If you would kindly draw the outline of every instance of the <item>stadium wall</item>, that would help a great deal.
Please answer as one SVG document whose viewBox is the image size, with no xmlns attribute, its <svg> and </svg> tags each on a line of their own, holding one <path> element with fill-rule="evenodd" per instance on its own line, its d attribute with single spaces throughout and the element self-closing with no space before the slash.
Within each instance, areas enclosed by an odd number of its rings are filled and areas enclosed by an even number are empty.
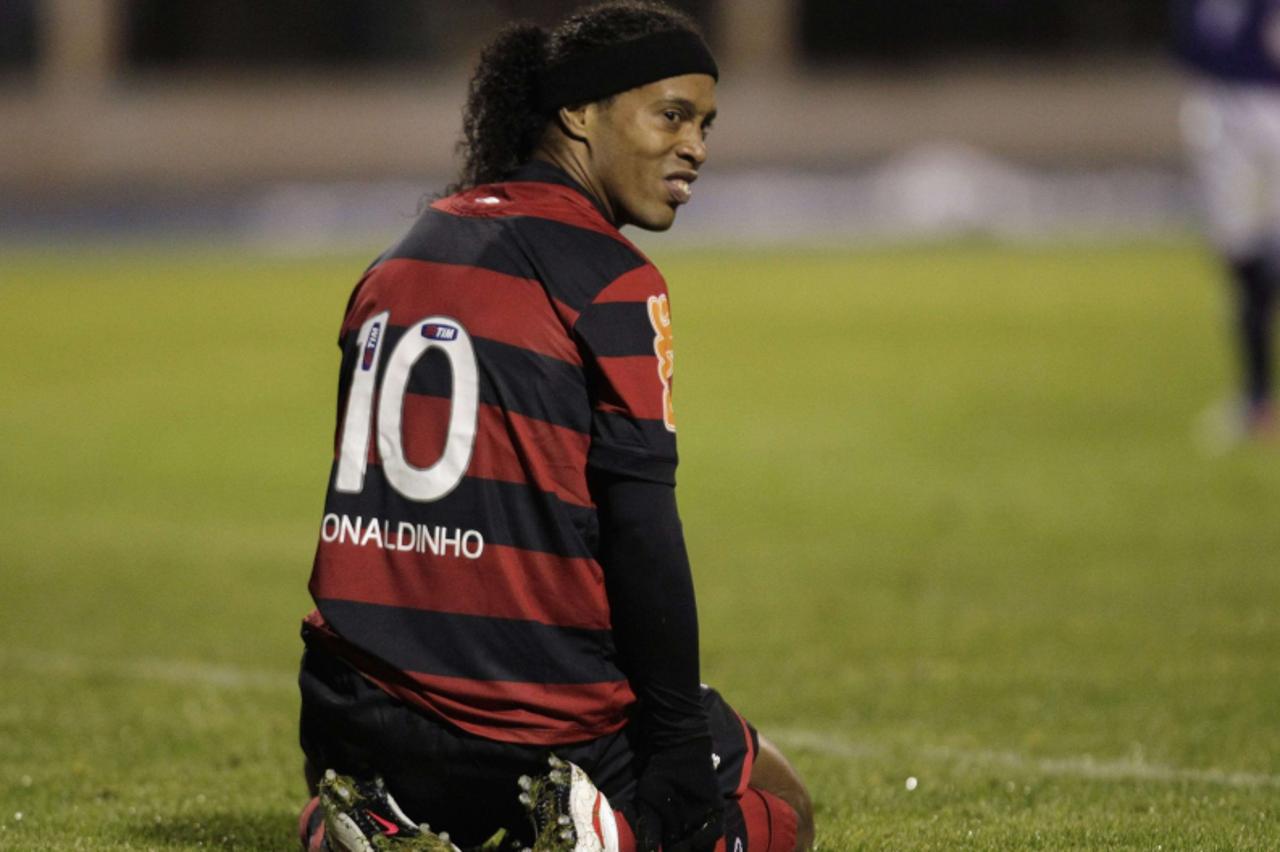
<svg viewBox="0 0 1280 852">
<path fill-rule="evenodd" d="M 139 77 L 80 86 L 44 81 L 39 86 L 0 86 L 0 187 L 11 195 L 60 193 L 123 186 L 175 189 L 243 188 L 264 181 L 380 180 L 450 173 L 466 79 L 453 70 L 430 77 L 297 74 L 281 77 Z M 958 144 L 1027 166 L 1087 168 L 1118 164 L 1176 169 L 1181 158 L 1176 115 L 1184 80 L 1166 60 L 1152 57 L 1105 63 L 1012 63 L 968 65 L 891 76 L 872 74 L 726 71 L 719 95 L 721 114 L 712 144 L 718 169 L 784 168 L 826 170 L 870 163 L 923 144 Z"/>
</svg>

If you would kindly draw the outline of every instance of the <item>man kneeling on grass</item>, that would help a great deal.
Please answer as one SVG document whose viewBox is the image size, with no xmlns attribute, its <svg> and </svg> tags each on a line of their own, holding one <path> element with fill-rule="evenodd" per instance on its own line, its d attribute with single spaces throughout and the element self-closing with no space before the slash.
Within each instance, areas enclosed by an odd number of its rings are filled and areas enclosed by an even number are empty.
<svg viewBox="0 0 1280 852">
<path fill-rule="evenodd" d="M 341 331 L 342 362 L 336 454 L 310 587 L 318 609 L 304 621 L 301 736 L 313 798 L 300 819 L 303 845 L 311 849 L 483 849 L 791 852 L 812 847 L 813 827 L 809 796 L 790 764 L 713 690 L 700 685 L 696 604 L 674 492 L 676 459 L 671 320 L 666 283 L 656 269 L 618 230 L 625 225 L 664 231 L 692 195 L 715 110 L 716 64 L 692 22 L 664 4 L 614 1 L 586 8 L 552 29 L 511 26 L 483 52 L 468 93 L 462 180 L 366 271 L 351 297 Z"/>
</svg>

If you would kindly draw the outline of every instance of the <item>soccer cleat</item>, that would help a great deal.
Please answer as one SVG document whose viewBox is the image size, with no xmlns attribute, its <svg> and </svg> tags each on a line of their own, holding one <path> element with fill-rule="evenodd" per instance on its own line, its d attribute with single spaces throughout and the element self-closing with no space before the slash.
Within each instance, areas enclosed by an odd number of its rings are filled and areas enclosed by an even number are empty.
<svg viewBox="0 0 1280 852">
<path fill-rule="evenodd" d="M 367 782 L 340 775 L 328 769 L 319 785 L 320 806 L 324 814 L 326 842 L 333 852 L 380 852 L 384 850 L 402 850 L 406 852 L 462 852 L 450 841 L 447 833 L 432 833 L 427 825 L 414 823 L 399 807 L 379 776 Z"/>
<path fill-rule="evenodd" d="M 519 799 L 528 812 L 533 825 L 536 839 L 531 849 L 526 848 L 523 852 L 619 852 L 618 835 L 614 813 L 603 793 L 598 790 L 584 771 L 575 764 L 563 761 L 553 755 L 549 759 L 550 770 L 546 775 L 535 778 L 521 776 L 519 780 L 521 791 Z"/>
</svg>

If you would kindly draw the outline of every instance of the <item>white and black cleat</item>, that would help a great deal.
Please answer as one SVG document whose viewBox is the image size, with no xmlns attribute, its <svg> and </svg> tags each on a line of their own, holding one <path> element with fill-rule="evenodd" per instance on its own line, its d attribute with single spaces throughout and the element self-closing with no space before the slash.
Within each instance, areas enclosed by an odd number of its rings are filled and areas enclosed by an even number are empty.
<svg viewBox="0 0 1280 852">
<path fill-rule="evenodd" d="M 414 823 L 400 808 L 379 776 L 370 781 L 359 781 L 349 776 L 339 775 L 329 768 L 320 783 L 318 793 L 324 816 L 327 845 L 336 852 L 374 852 L 391 849 L 407 852 L 461 852 L 445 832 L 433 833 L 427 825 Z"/>
<path fill-rule="evenodd" d="M 525 807 L 533 824 L 536 839 L 532 848 L 523 852 L 618 852 L 618 835 L 615 817 L 606 797 L 599 791 L 581 768 L 551 755 L 548 760 L 551 771 L 540 777 L 521 776 L 519 800 Z"/>
</svg>

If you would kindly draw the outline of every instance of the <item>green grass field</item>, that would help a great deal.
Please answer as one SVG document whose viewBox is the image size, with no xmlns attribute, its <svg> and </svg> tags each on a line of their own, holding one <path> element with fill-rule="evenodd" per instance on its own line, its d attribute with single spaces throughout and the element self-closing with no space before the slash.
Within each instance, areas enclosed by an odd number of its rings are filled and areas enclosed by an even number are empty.
<svg viewBox="0 0 1280 852">
<path fill-rule="evenodd" d="M 1194 441 L 1192 422 L 1231 382 L 1223 294 L 1210 261 L 1195 245 L 1173 241 L 1122 247 L 1006 247 L 972 244 L 860 251 L 658 254 L 673 290 L 682 460 L 679 493 L 701 601 L 704 675 L 793 756 L 815 795 L 822 849 L 1277 849 L 1280 837 L 1280 448 L 1249 447 L 1209 456 Z M 214 250 L 5 249 L 0 257 L 0 311 L 10 328 L 0 347 L 0 849 L 292 849 L 295 815 L 304 798 L 295 736 L 297 632 L 331 450 L 339 315 L 366 257 L 292 259 Z"/>
</svg>

